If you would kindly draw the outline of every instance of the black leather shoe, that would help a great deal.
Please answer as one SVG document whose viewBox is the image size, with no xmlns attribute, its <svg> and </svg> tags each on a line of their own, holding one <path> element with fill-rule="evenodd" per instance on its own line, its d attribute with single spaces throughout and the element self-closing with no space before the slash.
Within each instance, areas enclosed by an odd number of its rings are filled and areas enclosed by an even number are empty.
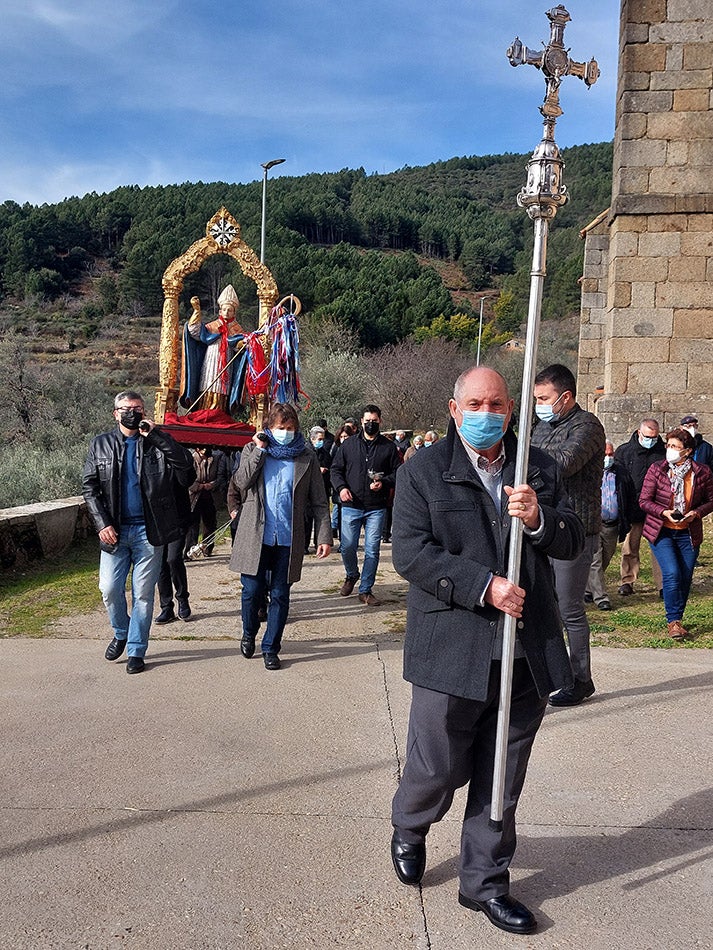
<svg viewBox="0 0 713 950">
<path fill-rule="evenodd" d="M 145 667 L 144 659 L 140 657 L 129 657 L 127 663 L 126 672 L 130 674 L 140 673 L 144 671 Z"/>
<path fill-rule="evenodd" d="M 591 696 L 596 691 L 592 679 L 585 681 L 575 680 L 573 687 L 566 689 L 562 689 L 549 696 L 549 705 L 557 707 L 562 707 L 573 706 L 581 704 L 583 700 Z"/>
<path fill-rule="evenodd" d="M 188 599 L 182 599 L 177 602 L 178 605 L 177 610 L 178 614 L 178 618 L 183 621 L 187 621 L 191 616 L 191 610 Z"/>
<path fill-rule="evenodd" d="M 497 927 L 507 932 L 519 934 L 529 934 L 535 931 L 537 927 L 537 921 L 533 914 L 522 904 L 515 900 L 507 894 L 485 901 L 477 901 L 467 897 L 459 892 L 458 900 L 461 905 L 471 910 L 484 912 L 488 919 Z"/>
<path fill-rule="evenodd" d="M 160 625 L 169 623 L 175 621 L 176 618 L 172 604 L 171 606 L 162 609 L 158 616 L 156 617 L 154 622 Z"/>
<path fill-rule="evenodd" d="M 279 657 L 276 653 L 264 653 L 263 656 L 265 668 L 268 670 L 279 670 L 281 667 L 281 663 Z"/>
<path fill-rule="evenodd" d="M 112 661 L 120 657 L 124 651 L 127 643 L 126 639 L 121 640 L 114 637 L 106 649 L 105 654 L 105 659 Z"/>
<path fill-rule="evenodd" d="M 241 639 L 240 650 L 243 656 L 248 659 L 252 658 L 255 652 L 255 638 L 245 637 L 245 636 Z"/>
<path fill-rule="evenodd" d="M 399 830 L 395 828 L 391 842 L 391 857 L 396 874 L 401 883 L 408 885 L 418 885 L 423 877 L 426 865 L 426 847 L 425 842 L 414 844 L 403 841 Z"/>
<path fill-rule="evenodd" d="M 621 596 L 630 596 L 634 594 L 634 590 L 633 585 L 626 583 L 621 585 L 618 589 L 618 594 Z"/>
</svg>

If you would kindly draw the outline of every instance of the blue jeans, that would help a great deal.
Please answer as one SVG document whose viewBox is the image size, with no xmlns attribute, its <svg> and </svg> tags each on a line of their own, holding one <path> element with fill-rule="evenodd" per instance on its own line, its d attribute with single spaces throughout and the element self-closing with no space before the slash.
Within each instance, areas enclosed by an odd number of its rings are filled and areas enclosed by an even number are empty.
<svg viewBox="0 0 713 950">
<path fill-rule="evenodd" d="M 122 525 L 119 531 L 119 539 L 114 553 L 101 551 L 99 573 L 99 586 L 116 640 L 127 640 L 127 653 L 129 657 L 144 657 L 147 649 L 154 602 L 155 589 L 161 566 L 163 547 L 152 545 L 148 542 L 144 525 Z M 126 581 L 131 569 L 132 573 L 131 585 L 132 599 L 131 615 L 129 615 L 126 594 Z"/>
<path fill-rule="evenodd" d="M 357 549 L 362 525 L 364 529 L 364 560 L 359 589 L 359 593 L 367 594 L 371 591 L 374 583 L 379 562 L 381 537 L 387 509 L 365 510 L 341 505 L 341 539 L 340 550 L 347 577 L 356 579 L 359 575 L 357 559 Z"/>
<path fill-rule="evenodd" d="M 266 629 L 261 644 L 261 653 L 279 653 L 281 645 L 283 631 L 287 620 L 290 600 L 290 585 L 288 578 L 290 555 L 290 546 L 263 545 L 257 575 L 241 574 L 242 591 L 241 606 L 243 629 L 243 637 L 254 640 L 259 630 L 258 609 L 264 604 L 266 589 L 270 592 Z"/>
<path fill-rule="evenodd" d="M 663 528 L 656 542 L 650 544 L 652 552 L 661 569 L 663 580 L 663 597 L 667 622 L 682 620 L 690 590 L 693 573 L 699 549 L 692 545 L 690 534 L 687 530 L 676 530 Z"/>
</svg>

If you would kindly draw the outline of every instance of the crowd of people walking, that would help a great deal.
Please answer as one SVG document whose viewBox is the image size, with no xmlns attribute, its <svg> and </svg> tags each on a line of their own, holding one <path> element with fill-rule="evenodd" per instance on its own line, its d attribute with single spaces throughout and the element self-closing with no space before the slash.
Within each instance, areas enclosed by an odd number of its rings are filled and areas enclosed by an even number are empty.
<svg viewBox="0 0 713 950">
<path fill-rule="evenodd" d="M 141 394 L 126 390 L 115 398 L 116 429 L 92 440 L 84 472 L 84 493 L 101 542 L 100 585 L 114 634 L 106 656 L 116 660 L 128 645 L 129 672 L 142 671 L 151 620 L 149 602 L 158 588 L 160 610 L 154 622 L 163 624 L 192 618 L 186 563 L 195 551 L 210 557 L 216 542 L 218 513 L 227 497 L 233 543 L 229 569 L 240 573 L 242 586 L 241 653 L 253 657 L 260 625 L 266 623 L 260 646 L 267 669 L 277 669 L 292 584 L 299 580 L 303 558 L 312 548 L 319 559 L 326 558 L 337 541 L 345 573 L 340 595 L 348 598 L 356 589 L 358 601 L 371 608 L 382 604 L 374 589 L 382 544 L 391 541 L 398 471 L 440 442 L 438 431 L 383 433 L 381 408 L 367 403 L 359 419 L 347 418 L 332 435 L 325 419 L 318 419 L 304 439 L 294 407 L 275 404 L 262 431 L 236 457 L 201 446 L 189 452 L 147 418 Z M 557 363 L 542 370 L 534 380 L 535 417 L 531 444 L 556 462 L 560 479 L 584 530 L 584 547 L 574 559 L 551 559 L 562 625 L 566 633 L 573 683 L 549 695 L 552 706 L 575 706 L 596 692 L 591 669 L 588 603 L 605 612 L 613 609 L 605 575 L 621 542 L 617 592 L 622 599 L 634 595 L 641 568 L 641 538 L 649 543 L 654 584 L 663 602 L 667 634 L 676 641 L 690 636 L 683 620 L 703 534 L 702 519 L 713 510 L 713 446 L 702 437 L 696 415 L 687 415 L 662 437 L 658 420 L 644 417 L 629 439 L 615 448 L 597 418 L 577 403 L 575 378 L 569 369 Z M 122 588 L 132 573 L 133 622 Z M 358 549 L 363 535 L 363 563 L 359 566 Z"/>
<path fill-rule="evenodd" d="M 373 402 L 331 434 L 322 418 L 304 436 L 293 405 L 274 403 L 264 425 L 235 459 L 203 447 L 190 452 L 147 417 L 142 396 L 134 391 L 119 392 L 114 401 L 115 429 L 91 440 L 82 487 L 101 545 L 99 583 L 113 635 L 104 655 L 109 662 L 128 654 L 127 673 L 143 672 L 157 584 L 161 598 L 157 624 L 191 620 L 186 563 L 197 546 L 210 557 L 216 537 L 216 497 L 226 493 L 233 539 L 228 567 L 242 579 L 240 653 L 250 661 L 259 647 L 266 671 L 278 671 L 292 585 L 300 580 L 304 558 L 314 543 L 317 560 L 326 559 L 338 539 L 345 576 L 339 594 L 372 609 L 382 603 L 374 590 L 382 543 L 391 537 L 394 568 L 409 583 L 403 673 L 412 686 L 406 765 L 392 804 L 391 860 L 400 883 L 416 886 L 425 872 L 427 832 L 448 812 L 457 788 L 469 784 L 461 841 L 459 902 L 509 933 L 531 933 L 538 925 L 532 912 L 510 895 L 508 869 L 516 847 L 515 815 L 532 745 L 547 707 L 577 706 L 594 694 L 587 601 L 600 610 L 613 609 L 604 574 L 622 541 L 618 596 L 633 596 L 641 567 L 640 542 L 649 542 L 668 635 L 676 641 L 690 636 L 683 620 L 703 536 L 702 519 L 713 510 L 713 449 L 701 436 L 695 416 L 686 416 L 662 437 L 657 419 L 643 418 L 629 440 L 615 449 L 595 415 L 578 403 L 575 378 L 568 368 L 557 363 L 542 370 L 534 381 L 535 413 L 526 482 L 514 485 L 517 437 L 512 424 L 514 404 L 503 376 L 488 367 L 471 367 L 455 382 L 447 433 L 382 432 L 382 409 Z M 516 620 L 502 829 L 494 829 L 488 819 L 505 618 Z M 522 557 L 517 581 L 509 580 L 509 533 L 518 519 L 523 527 Z M 130 573 L 132 602 L 129 610 L 125 586 Z M 357 556 L 363 531 L 363 561 Z"/>
</svg>

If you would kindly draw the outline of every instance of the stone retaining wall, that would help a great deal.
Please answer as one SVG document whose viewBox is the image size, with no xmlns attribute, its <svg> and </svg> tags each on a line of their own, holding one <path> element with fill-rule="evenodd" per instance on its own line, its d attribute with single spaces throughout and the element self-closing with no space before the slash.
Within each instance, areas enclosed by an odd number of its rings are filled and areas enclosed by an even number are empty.
<svg viewBox="0 0 713 950">
<path fill-rule="evenodd" d="M 5 509 L 0 509 L 0 568 L 22 567 L 26 563 L 62 553 L 76 540 L 80 540 L 90 535 L 93 530 L 82 495 L 68 498 Z"/>
</svg>

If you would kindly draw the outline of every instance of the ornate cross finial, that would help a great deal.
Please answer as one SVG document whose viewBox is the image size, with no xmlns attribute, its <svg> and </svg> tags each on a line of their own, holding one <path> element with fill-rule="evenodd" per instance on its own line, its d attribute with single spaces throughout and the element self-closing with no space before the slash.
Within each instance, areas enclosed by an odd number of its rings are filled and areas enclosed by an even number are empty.
<svg viewBox="0 0 713 950">
<path fill-rule="evenodd" d="M 511 65 L 530 64 L 541 70 L 546 80 L 546 95 L 540 110 L 544 118 L 543 138 L 535 150 L 527 167 L 528 179 L 525 188 L 517 196 L 518 204 L 526 209 L 530 218 L 553 218 L 558 208 L 568 201 L 567 189 L 562 180 L 563 162 L 554 138 L 556 119 L 564 113 L 559 104 L 559 87 L 563 76 L 571 74 L 583 79 L 587 87 L 591 87 L 601 74 L 594 58 L 587 63 L 579 63 L 572 60 L 564 46 L 564 29 L 571 18 L 564 6 L 560 4 L 546 12 L 551 25 L 549 42 L 540 53 L 527 49 L 517 36 L 506 53 Z"/>
<path fill-rule="evenodd" d="M 240 237 L 240 226 L 229 212 L 223 206 L 211 219 L 206 225 L 206 236 L 212 239 L 221 249 L 225 249 L 235 240 Z"/>
<path fill-rule="evenodd" d="M 512 66 L 530 64 L 541 70 L 546 80 L 547 90 L 544 102 L 540 109 L 544 117 L 553 121 L 563 113 L 559 105 L 559 87 L 562 77 L 566 75 L 574 75 L 584 80 L 587 87 L 591 87 L 599 77 L 600 73 L 597 62 L 593 58 L 587 63 L 576 62 L 569 57 L 569 51 L 564 46 L 564 29 L 571 18 L 564 6 L 560 4 L 546 12 L 551 25 L 549 42 L 541 52 L 530 50 L 516 37 L 506 53 Z"/>
</svg>

